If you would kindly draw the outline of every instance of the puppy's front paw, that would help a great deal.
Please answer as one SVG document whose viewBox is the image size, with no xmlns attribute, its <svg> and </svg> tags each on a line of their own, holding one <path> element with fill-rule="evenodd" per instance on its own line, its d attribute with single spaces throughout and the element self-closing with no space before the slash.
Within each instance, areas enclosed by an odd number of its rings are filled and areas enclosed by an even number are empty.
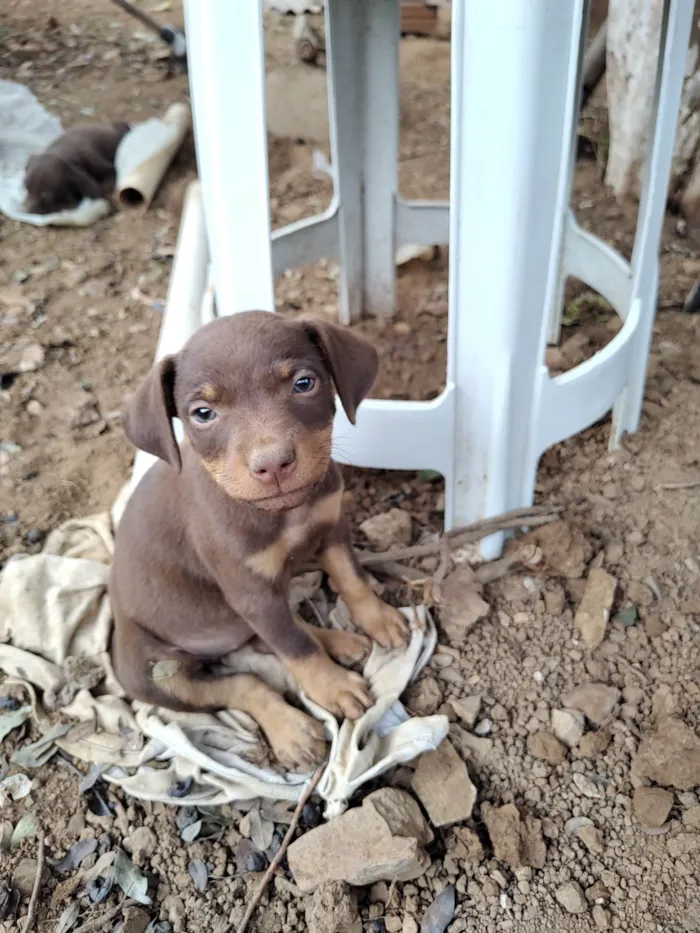
<svg viewBox="0 0 700 933">
<path fill-rule="evenodd" d="M 364 603 L 359 606 L 353 607 L 352 612 L 353 621 L 374 640 L 384 648 L 391 649 L 404 647 L 410 638 L 408 623 L 398 610 L 376 597 L 372 600 Z"/>
<path fill-rule="evenodd" d="M 295 665 L 292 673 L 302 689 L 310 699 L 339 718 L 359 719 L 374 702 L 365 678 L 356 672 L 346 670 L 333 662 L 328 656 L 320 653 L 310 662 Z"/>
<path fill-rule="evenodd" d="M 357 633 L 333 630 L 323 630 L 322 645 L 329 655 L 341 664 L 349 666 L 364 661 L 370 653 L 371 647 L 371 639 Z"/>
<path fill-rule="evenodd" d="M 307 714 L 288 705 L 285 710 L 279 712 L 266 723 L 264 731 L 274 755 L 281 765 L 288 770 L 310 770 L 318 765 L 324 760 L 326 753 L 326 741 L 323 726 Z"/>
</svg>

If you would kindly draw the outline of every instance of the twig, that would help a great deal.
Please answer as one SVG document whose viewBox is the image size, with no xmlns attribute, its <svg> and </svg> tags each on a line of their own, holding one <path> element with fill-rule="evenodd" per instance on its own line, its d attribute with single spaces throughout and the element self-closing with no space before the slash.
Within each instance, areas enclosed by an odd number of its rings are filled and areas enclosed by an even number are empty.
<svg viewBox="0 0 700 933">
<path fill-rule="evenodd" d="M 41 888 L 45 865 L 45 836 L 42 831 L 39 836 L 37 856 L 37 869 L 25 924 L 24 927 L 24 933 L 30 933 L 35 923 L 38 901 Z"/>
<path fill-rule="evenodd" d="M 292 820 L 279 848 L 269 865 L 259 885 L 247 907 L 243 917 L 236 929 L 236 933 L 244 933 L 251 918 L 275 871 L 285 854 L 299 822 L 303 809 L 322 777 L 326 767 L 325 761 L 317 769 L 301 796 L 294 812 Z M 85 931 L 77 931 L 77 933 L 85 933 Z"/>
<path fill-rule="evenodd" d="M 124 898 L 123 900 L 100 917 L 90 921 L 75 929 L 72 933 L 95 933 L 112 920 L 123 910 L 137 902 L 128 898 Z"/>
<path fill-rule="evenodd" d="M 700 487 L 700 480 L 698 481 L 693 481 L 674 483 L 660 484 L 654 487 L 656 491 L 667 490 L 680 490 Z"/>
<path fill-rule="evenodd" d="M 513 511 L 476 522 L 472 524 L 453 529 L 444 535 L 454 547 L 478 541 L 497 532 L 524 527 L 536 527 L 552 522 L 558 518 L 562 510 L 557 507 L 533 507 Z M 442 552 L 442 537 L 434 542 L 381 553 L 374 553 L 367 551 L 357 551 L 358 562 L 364 566 L 369 566 L 390 562 L 399 562 L 413 558 L 434 555 Z"/>
</svg>

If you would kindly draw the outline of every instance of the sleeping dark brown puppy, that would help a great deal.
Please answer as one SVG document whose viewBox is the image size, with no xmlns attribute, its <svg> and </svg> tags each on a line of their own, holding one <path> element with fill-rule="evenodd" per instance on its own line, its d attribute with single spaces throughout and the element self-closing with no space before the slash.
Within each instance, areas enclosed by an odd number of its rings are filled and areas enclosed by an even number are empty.
<svg viewBox="0 0 700 933">
<path fill-rule="evenodd" d="M 400 646 L 408 636 L 402 616 L 376 596 L 354 556 L 348 523 L 342 512 L 342 479 L 330 451 L 335 389 L 351 422 L 373 383 L 379 366 L 376 352 L 368 342 L 339 327 L 323 323 L 293 322 L 268 312 L 249 312 L 219 319 L 201 329 L 176 356 L 167 358 L 153 369 L 127 409 L 123 426 L 134 445 L 160 458 L 134 490 L 118 529 L 111 590 L 115 620 L 112 650 L 117 677 L 130 696 L 176 710 L 239 709 L 251 714 L 263 729 L 277 758 L 286 766 L 309 767 L 323 758 L 325 747 L 321 726 L 251 674 L 217 676 L 211 671 L 216 662 L 256 637 L 278 656 L 306 695 L 338 716 L 358 718 L 372 702 L 365 679 L 331 660 L 361 660 L 370 645 L 363 635 L 321 630 L 294 619 L 287 601 L 292 571 L 316 553 L 361 630 L 384 646 Z M 173 417 L 182 419 L 187 441 L 180 449 L 173 434 Z"/>
<path fill-rule="evenodd" d="M 110 195 L 115 186 L 115 153 L 120 142 L 130 127 L 124 123 L 102 126 L 79 126 L 69 129 L 55 140 L 41 153 L 31 156 L 26 166 L 25 183 L 27 191 L 25 211 L 35 214 L 48 214 L 75 208 L 84 198 L 99 199 Z"/>
</svg>

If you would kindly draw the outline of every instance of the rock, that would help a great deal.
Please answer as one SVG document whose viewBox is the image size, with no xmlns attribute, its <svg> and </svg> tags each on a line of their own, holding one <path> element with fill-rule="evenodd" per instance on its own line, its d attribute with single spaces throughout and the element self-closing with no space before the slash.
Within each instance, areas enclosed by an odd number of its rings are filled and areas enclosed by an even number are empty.
<svg viewBox="0 0 700 933">
<path fill-rule="evenodd" d="M 360 524 L 360 529 L 374 547 L 379 551 L 387 551 L 394 547 L 410 545 L 412 533 L 412 520 L 410 514 L 404 510 L 394 508 L 385 513 L 372 516 Z"/>
<path fill-rule="evenodd" d="M 36 399 L 32 399 L 27 403 L 26 410 L 29 415 L 33 417 L 39 417 L 43 413 L 44 409 L 43 405 Z"/>
<path fill-rule="evenodd" d="M 700 829 L 700 805 L 695 805 L 683 812 L 682 817 L 683 824 L 690 827 Z"/>
<path fill-rule="evenodd" d="M 570 578 L 577 578 L 582 576 L 592 555 L 592 547 L 584 535 L 565 521 L 561 520 L 540 527 L 521 539 L 521 544 L 532 543 L 540 547 L 547 567 L 556 574 Z"/>
<path fill-rule="evenodd" d="M 633 795 L 633 806 L 636 817 L 642 826 L 653 827 L 660 827 L 665 823 L 673 805 L 674 797 L 671 792 L 659 787 L 637 787 Z"/>
<path fill-rule="evenodd" d="M 596 781 L 592 778 L 582 773 L 576 772 L 573 776 L 573 783 L 582 795 L 591 799 L 602 799 L 604 796 L 604 792 Z"/>
<path fill-rule="evenodd" d="M 472 696 L 456 699 L 451 699 L 449 702 L 459 720 L 463 722 L 468 729 L 472 729 L 476 722 L 481 706 L 481 695 L 472 695 Z"/>
<path fill-rule="evenodd" d="M 480 737 L 488 736 L 492 732 L 493 726 L 493 721 L 488 718 L 483 718 L 474 728 L 474 734 Z"/>
<path fill-rule="evenodd" d="M 406 914 L 403 920 L 402 933 L 419 933 L 419 927 L 417 922 L 413 916 Z"/>
<path fill-rule="evenodd" d="M 450 643 L 457 646 L 463 644 L 467 633 L 474 625 L 488 614 L 491 606 L 480 596 L 480 587 L 476 582 L 473 570 L 466 564 L 457 569 L 447 577 L 442 586 L 443 605 L 441 611 L 441 623 Z"/>
<path fill-rule="evenodd" d="M 30 896 L 33 890 L 36 877 L 38 863 L 36 859 L 30 858 L 24 858 L 19 861 L 12 874 L 11 886 L 19 891 L 22 896 Z M 48 871 L 45 867 L 43 876 L 48 877 Z"/>
<path fill-rule="evenodd" d="M 483 861 L 484 855 L 484 851 L 483 846 L 479 837 L 475 832 L 467 827 L 456 826 L 453 831 L 457 841 L 455 852 L 456 857 L 472 865 L 476 865 Z"/>
<path fill-rule="evenodd" d="M 640 743 L 637 754 L 632 763 L 632 768 L 637 775 L 661 785 L 681 790 L 689 790 L 700 784 L 700 740 L 693 730 L 681 720 L 672 717 L 664 720 L 648 735 Z"/>
<path fill-rule="evenodd" d="M 594 905 L 592 912 L 592 917 L 597 929 L 603 931 L 608 930 L 610 925 L 609 914 L 601 905 Z"/>
<path fill-rule="evenodd" d="M 139 827 L 124 839 L 124 848 L 128 853 L 132 855 L 133 860 L 136 865 L 142 865 L 151 858 L 156 848 L 157 840 L 154 832 L 149 827 Z"/>
<path fill-rule="evenodd" d="M 608 748 L 612 737 L 610 733 L 605 729 L 584 734 L 578 745 L 577 750 L 578 754 L 582 757 L 589 758 L 596 758 Z"/>
<path fill-rule="evenodd" d="M 306 917 L 308 933 L 348 933 L 358 919 L 357 902 L 355 894 L 346 883 L 338 881 L 324 883 L 315 891 L 306 907 Z"/>
<path fill-rule="evenodd" d="M 407 881 L 423 875 L 431 860 L 422 846 L 432 841 L 433 835 L 415 800 L 403 791 L 393 788 L 382 788 L 367 796 L 360 807 L 351 809 L 331 822 L 320 825 L 293 842 L 288 850 L 288 863 L 296 884 L 304 894 L 329 881 L 344 881 L 354 886 L 366 886 L 381 880 Z"/>
<path fill-rule="evenodd" d="M 425 676 L 409 687 L 405 695 L 405 706 L 416 715 L 425 716 L 433 715 L 442 703 L 443 693 L 438 681 L 433 676 Z"/>
<path fill-rule="evenodd" d="M 445 739 L 437 749 L 423 754 L 418 761 L 412 782 L 412 786 L 425 809 L 433 825 L 441 827 L 469 819 L 476 799 L 476 789 L 470 778 L 467 766 L 448 739 Z"/>
<path fill-rule="evenodd" d="M 18 371 L 24 373 L 32 372 L 37 370 L 43 365 L 45 358 L 45 351 L 39 344 L 30 344 L 23 349 L 18 366 Z"/>
<path fill-rule="evenodd" d="M 600 568 L 594 568 L 589 573 L 582 600 L 576 612 L 574 621 L 580 632 L 583 641 L 586 647 L 592 650 L 599 646 L 603 641 L 613 602 L 618 580 Z"/>
<path fill-rule="evenodd" d="M 144 933 L 150 922 L 150 916 L 147 911 L 140 907 L 134 906 L 125 907 L 124 914 L 124 922 L 121 928 L 121 933 Z"/>
<path fill-rule="evenodd" d="M 397 914 L 390 914 L 385 917 L 384 926 L 386 933 L 401 933 L 402 927 L 402 920 Z"/>
<path fill-rule="evenodd" d="M 526 866 L 534 868 L 543 868 L 546 856 L 546 848 L 542 835 L 541 822 L 528 814 L 523 821 L 517 808 L 512 804 L 496 807 L 483 804 L 482 814 L 494 851 L 495 858 L 506 863 L 514 870 Z"/>
<path fill-rule="evenodd" d="M 602 683 L 589 682 L 578 686 L 563 699 L 566 707 L 581 711 L 595 725 L 601 725 L 609 719 L 620 698 L 620 692 L 617 688 L 608 686 Z"/>
<path fill-rule="evenodd" d="M 551 764 L 556 765 L 560 764 L 564 759 L 566 754 L 566 747 L 553 735 L 544 731 L 540 731 L 529 736 L 527 742 L 528 750 L 533 757 L 544 760 Z"/>
<path fill-rule="evenodd" d="M 517 808 L 512 804 L 496 807 L 485 804 L 482 808 L 482 814 L 493 848 L 495 858 L 504 862 L 512 868 L 516 869 L 522 866 L 520 828 L 520 814 Z"/>
<path fill-rule="evenodd" d="M 587 908 L 587 904 L 581 887 L 575 882 L 567 882 L 559 887 L 555 893 L 556 900 L 568 913 L 575 914 L 580 914 L 586 912 Z"/>
<path fill-rule="evenodd" d="M 544 868 L 547 851 L 543 836 L 542 821 L 527 813 L 521 824 L 521 856 L 523 865 L 540 870 Z"/>
<path fill-rule="evenodd" d="M 655 692 L 652 698 L 652 718 L 657 724 L 676 713 L 677 705 L 671 686 L 667 684 L 662 684 Z"/>
<path fill-rule="evenodd" d="M 576 747 L 582 738 L 585 724 L 583 715 L 579 710 L 563 709 L 553 709 L 551 715 L 551 725 L 552 731 L 557 738 L 566 745 L 571 748 Z"/>
<path fill-rule="evenodd" d="M 682 833 L 667 840 L 667 849 L 670 856 L 675 859 L 687 855 L 700 853 L 700 834 L 694 833 Z"/>
<path fill-rule="evenodd" d="M 589 852 L 595 855 L 603 854 L 604 848 L 604 840 L 601 831 L 591 823 L 590 825 L 583 825 L 578 829 L 576 834 Z"/>
<path fill-rule="evenodd" d="M 469 762 L 473 762 L 478 766 L 487 765 L 493 761 L 493 739 L 475 736 L 457 725 L 453 725 L 450 730 L 450 737 L 459 750 L 461 755 Z"/>
</svg>

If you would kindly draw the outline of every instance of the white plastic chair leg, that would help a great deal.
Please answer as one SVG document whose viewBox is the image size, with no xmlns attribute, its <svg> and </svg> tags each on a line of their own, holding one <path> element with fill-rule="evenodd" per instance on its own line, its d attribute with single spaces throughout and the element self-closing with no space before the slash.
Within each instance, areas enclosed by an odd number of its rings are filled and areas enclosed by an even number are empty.
<svg viewBox="0 0 700 933">
<path fill-rule="evenodd" d="M 188 58 L 197 154 L 211 255 L 218 314 L 228 314 L 250 309 L 274 310 L 274 289 L 271 251 L 265 96 L 264 50 L 262 19 L 262 3 L 258 0 L 205 0 L 185 0 Z"/>
<path fill-rule="evenodd" d="M 398 58 L 400 31 L 400 0 L 335 0 L 327 4 L 327 67 L 332 159 L 337 202 L 339 207 L 340 321 L 345 324 L 358 319 L 364 311 L 373 316 L 392 316 L 395 309 L 396 200 L 398 177 L 399 103 Z"/>
<path fill-rule="evenodd" d="M 524 463 L 536 370 L 543 360 L 547 323 L 544 311 L 553 261 L 557 258 L 556 237 L 568 163 L 583 17 L 583 0 L 553 4 L 548 0 L 481 3 L 461 0 L 453 6 L 452 45 L 452 100 L 450 330 L 448 344 L 456 390 L 456 413 L 454 441 L 454 488 L 445 522 L 457 525 L 522 504 L 519 482 Z M 484 544 L 485 555 L 498 552 L 500 537 Z"/>
</svg>

